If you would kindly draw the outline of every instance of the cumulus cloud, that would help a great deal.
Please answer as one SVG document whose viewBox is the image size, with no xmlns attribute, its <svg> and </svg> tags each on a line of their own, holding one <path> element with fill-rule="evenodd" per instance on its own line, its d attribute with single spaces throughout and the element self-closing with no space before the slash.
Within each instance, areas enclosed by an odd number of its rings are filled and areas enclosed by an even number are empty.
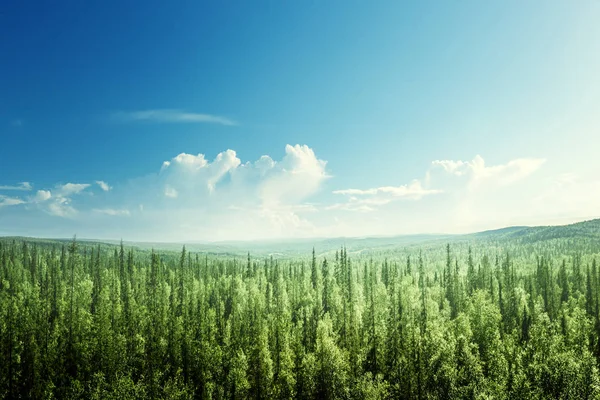
<svg viewBox="0 0 600 400">
<path fill-rule="evenodd" d="M 305 145 L 287 145 L 282 157 L 278 159 L 265 154 L 254 161 L 242 162 L 235 151 L 230 149 L 217 154 L 213 159 L 203 154 L 181 153 L 161 163 L 155 174 L 132 180 L 129 185 L 120 187 L 114 194 L 131 200 L 126 208 L 139 208 L 140 200 L 145 198 L 143 212 L 135 213 L 135 218 L 152 218 L 165 220 L 173 226 L 172 230 L 182 235 L 188 232 L 195 237 L 210 228 L 210 237 L 220 237 L 225 240 L 228 236 L 238 238 L 242 235 L 254 237 L 276 236 L 280 234 L 289 237 L 312 229 L 305 214 L 317 214 L 319 207 L 309 204 L 304 201 L 319 191 L 323 182 L 329 177 L 326 171 L 326 162 L 319 159 L 311 148 Z M 126 204 L 122 203 L 110 208 L 121 208 Z"/>
<path fill-rule="evenodd" d="M 260 175 L 263 176 L 266 172 L 270 170 L 274 167 L 276 163 L 275 162 L 270 156 L 266 155 L 262 155 L 258 160 L 254 162 L 254 168 L 259 171 Z"/>
<path fill-rule="evenodd" d="M 181 153 L 169 161 L 165 161 L 161 169 L 161 173 L 166 176 L 166 179 L 174 182 L 181 181 L 180 186 L 196 186 L 201 183 L 208 191 L 212 192 L 217 184 L 225 175 L 238 167 L 241 162 L 237 156 L 235 151 L 229 149 L 218 154 L 212 162 L 208 162 L 203 154 L 196 155 Z"/>
<path fill-rule="evenodd" d="M 51 191 L 47 190 L 38 190 L 35 197 L 33 199 L 34 202 L 44 202 L 48 200 L 52 197 Z"/>
<path fill-rule="evenodd" d="M 189 112 L 183 110 L 171 109 L 153 109 L 151 110 L 145 110 L 126 112 L 120 112 L 113 114 L 113 120 L 127 122 L 144 121 L 160 123 L 208 123 L 224 125 L 236 125 L 236 122 L 228 118 L 220 116 L 208 114 Z"/>
<path fill-rule="evenodd" d="M 218 154 L 211 162 L 202 154 L 195 155 L 182 153 L 162 164 L 160 178 L 165 184 L 165 195 L 172 197 L 189 198 L 197 199 L 210 194 L 215 201 L 222 197 L 222 201 L 228 202 L 227 197 L 237 197 L 253 201 L 255 205 L 295 204 L 316 192 L 327 177 L 325 170 L 326 162 L 317 158 L 313 150 L 305 145 L 286 145 L 285 154 L 281 161 L 275 161 L 269 156 L 262 156 L 257 161 L 242 163 L 235 151 L 229 149 Z M 223 187 L 220 193 L 216 189 L 221 183 Z"/>
<path fill-rule="evenodd" d="M 326 171 L 326 162 L 317 158 L 313 150 L 305 145 L 286 145 L 285 155 L 281 161 L 277 163 L 261 157 L 260 163 L 254 166 L 260 170 L 263 177 L 259 189 L 259 195 L 265 205 L 274 205 L 282 203 L 297 203 L 317 192 L 323 182 L 329 177 Z"/>
<path fill-rule="evenodd" d="M 33 187 L 30 182 L 22 182 L 17 185 L 0 185 L 0 190 L 14 190 L 25 191 L 29 191 L 33 189 Z"/>
<path fill-rule="evenodd" d="M 197 170 L 204 167 L 208 164 L 203 154 L 199 154 L 195 156 L 190 154 L 181 153 L 172 159 L 172 164 L 184 166 L 191 169 Z M 171 162 L 166 161 L 162 164 L 165 168 L 171 166 Z"/>
<path fill-rule="evenodd" d="M 169 161 L 165 161 L 161 169 L 161 174 L 164 180 L 169 183 L 165 190 L 165 195 L 169 197 L 177 197 L 178 191 L 189 192 L 193 191 L 200 186 L 211 192 L 214 190 L 216 184 L 228 173 L 236 168 L 240 165 L 240 161 L 233 150 L 228 150 L 218 154 L 212 162 L 208 162 L 203 154 L 194 155 L 190 154 L 182 153 L 173 158 Z"/>
<path fill-rule="evenodd" d="M 103 191 L 107 192 L 111 190 L 111 188 L 106 182 L 102 181 L 95 181 L 95 182 Z"/>
<path fill-rule="evenodd" d="M 227 173 L 233 170 L 239 166 L 241 162 L 239 158 L 237 158 L 235 151 L 231 150 L 226 151 L 218 154 L 214 161 L 210 164 L 210 168 L 209 177 L 207 180 L 207 186 L 210 192 L 214 190 L 216 183 L 220 181 Z"/>
</svg>

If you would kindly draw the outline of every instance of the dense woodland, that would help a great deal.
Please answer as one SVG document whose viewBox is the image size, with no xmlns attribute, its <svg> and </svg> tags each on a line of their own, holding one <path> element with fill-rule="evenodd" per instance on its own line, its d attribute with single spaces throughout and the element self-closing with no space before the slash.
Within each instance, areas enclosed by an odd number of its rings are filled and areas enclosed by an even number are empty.
<svg viewBox="0 0 600 400">
<path fill-rule="evenodd" d="M 342 247 L 336 251 L 291 258 L 226 257 L 186 252 L 159 252 L 78 242 L 62 243 L 0 240 L 0 398 L 183 399 L 382 399 L 485 399 L 600 398 L 600 275 L 596 240 L 553 239 L 528 244 L 514 241 L 488 242 L 473 240 L 356 254 Z"/>
</svg>

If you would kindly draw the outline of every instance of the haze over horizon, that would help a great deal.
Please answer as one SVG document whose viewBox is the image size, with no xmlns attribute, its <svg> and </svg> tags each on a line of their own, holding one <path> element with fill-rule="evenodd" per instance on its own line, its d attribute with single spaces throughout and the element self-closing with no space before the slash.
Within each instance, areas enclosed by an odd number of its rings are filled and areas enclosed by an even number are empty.
<svg viewBox="0 0 600 400">
<path fill-rule="evenodd" d="M 459 2 L 435 4 L 383 1 L 376 4 L 336 2 L 189 3 L 178 5 L 123 2 L 39 4 L 35 8 L 19 3 L 3 5 L 0 20 L 0 50 L 5 57 L 0 70 L 0 235 L 83 238 L 167 242 L 343 237 L 432 233 L 467 233 L 518 225 L 564 224 L 600 217 L 600 112 L 600 2 L 593 0 L 560 2 Z"/>
<path fill-rule="evenodd" d="M 557 222 L 553 224 L 537 225 L 514 225 L 498 227 L 482 230 L 456 233 L 436 232 L 411 233 L 379 235 L 329 236 L 294 237 L 272 238 L 217 239 L 197 240 L 184 239 L 180 240 L 137 240 L 130 238 L 100 237 L 82 237 L 75 233 L 69 236 L 53 237 L 4 235 L 0 234 L 0 238 L 25 238 L 45 240 L 70 240 L 85 241 L 115 243 L 122 242 L 127 244 L 136 243 L 150 244 L 189 245 L 226 245 L 230 244 L 253 243 L 264 244 L 305 243 L 313 241 L 345 240 L 380 239 L 431 237 L 435 239 L 447 237 L 462 237 L 462 235 L 468 235 L 481 234 L 491 232 L 498 232 L 508 229 L 551 227 L 565 227 L 595 221 L 600 221 L 600 218 L 588 218 L 564 223 Z"/>
</svg>

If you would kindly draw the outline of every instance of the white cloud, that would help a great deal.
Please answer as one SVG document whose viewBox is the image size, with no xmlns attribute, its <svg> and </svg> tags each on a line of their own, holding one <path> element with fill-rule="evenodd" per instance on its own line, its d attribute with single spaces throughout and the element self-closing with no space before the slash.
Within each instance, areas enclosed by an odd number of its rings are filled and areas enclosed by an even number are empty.
<svg viewBox="0 0 600 400">
<path fill-rule="evenodd" d="M 427 195 L 441 193 L 441 190 L 433 189 L 425 189 L 419 180 L 414 180 L 409 184 L 395 187 L 393 186 L 388 186 L 368 189 L 364 190 L 358 189 L 349 189 L 332 191 L 335 194 L 358 196 L 369 196 L 371 201 L 375 204 L 379 203 L 386 204 L 396 199 L 403 198 L 417 200 Z"/>
<path fill-rule="evenodd" d="M 129 216 L 130 214 L 129 210 L 125 209 L 118 209 L 106 208 L 104 209 L 93 209 L 92 211 L 96 213 L 103 214 L 111 216 Z"/>
<path fill-rule="evenodd" d="M 165 187 L 164 194 L 165 196 L 171 198 L 176 198 L 178 197 L 178 193 L 177 190 L 168 185 Z"/>
<path fill-rule="evenodd" d="M 600 179 L 573 174 L 543 177 L 543 159 L 520 158 L 489 166 L 480 155 L 469 161 L 435 160 L 424 174 L 424 179 L 414 179 L 403 184 L 375 185 L 335 190 L 333 202 L 317 196 L 330 176 L 327 162 L 318 158 L 313 149 L 305 145 L 287 145 L 281 156 L 264 155 L 254 160 L 242 161 L 234 150 L 226 150 L 210 158 L 203 154 L 180 153 L 162 163 L 158 159 L 156 172 L 115 186 L 103 196 L 84 196 L 90 185 L 86 183 L 70 183 L 39 191 L 25 199 L 0 197 L 0 206 L 28 203 L 32 206 L 0 211 L 5 215 L 39 211 L 69 219 L 55 225 L 70 227 L 79 234 L 95 237 L 98 229 L 135 240 L 224 240 L 329 236 L 355 236 L 435 232 L 456 233 L 573 216 L 600 215 Z"/>
<path fill-rule="evenodd" d="M 546 161 L 545 159 L 524 158 L 513 160 L 504 165 L 499 165 L 491 167 L 484 167 L 479 173 L 477 177 L 479 179 L 496 179 L 499 185 L 508 185 L 523 179 L 529 176 L 540 168 Z"/>
<path fill-rule="evenodd" d="M 68 184 L 60 185 L 58 187 L 59 195 L 64 197 L 76 194 L 78 194 L 83 191 L 87 188 L 91 186 L 90 184 L 82 184 L 66 183 Z"/>
<path fill-rule="evenodd" d="M 68 218 L 73 218 L 78 214 L 78 210 L 73 207 L 71 196 L 82 193 L 85 189 L 91 186 L 90 184 L 68 183 L 63 185 L 57 185 L 53 194 L 52 192 L 43 190 L 39 191 L 33 201 L 39 204 L 37 205 L 51 215 Z"/>
<path fill-rule="evenodd" d="M 129 185 L 120 187 L 113 195 L 121 195 L 130 200 L 126 208 L 139 207 L 140 199 L 145 199 L 143 212 L 132 214 L 132 218 L 146 218 L 167 221 L 178 234 L 194 237 L 201 235 L 227 239 L 227 235 L 238 238 L 242 235 L 256 237 L 270 237 L 281 234 L 289 237 L 310 230 L 305 214 L 318 215 L 319 208 L 304 201 L 319 190 L 323 181 L 328 178 L 325 168 L 326 162 L 317 158 L 313 150 L 303 144 L 285 147 L 285 154 L 277 161 L 266 154 L 255 161 L 242 162 L 233 150 L 222 151 L 211 160 L 203 154 L 181 153 L 161 164 L 158 173 L 131 181 Z M 114 208 L 120 208 L 126 204 L 122 203 Z M 287 224 L 287 231 L 280 226 Z"/>
<path fill-rule="evenodd" d="M 214 199 L 230 196 L 251 199 L 254 203 L 273 206 L 279 204 L 295 204 L 316 192 L 327 175 L 325 171 L 326 162 L 318 159 L 311 148 L 304 145 L 287 145 L 285 149 L 286 153 L 282 160 L 277 162 L 268 156 L 263 156 L 254 163 L 248 162 L 242 164 L 235 151 L 227 150 L 218 154 L 210 163 L 203 154 L 194 155 L 183 153 L 163 163 L 160 173 L 161 180 L 178 194 L 180 198 L 195 199 L 212 193 Z M 223 187 L 220 196 L 217 192 L 221 183 Z"/>
<path fill-rule="evenodd" d="M 72 218 L 78 215 L 78 211 L 72 204 L 72 196 L 80 194 L 86 189 L 91 186 L 90 184 L 72 183 L 68 183 L 66 184 L 60 184 L 56 185 L 53 191 L 47 190 L 38 190 L 35 196 L 29 198 L 29 202 L 36 204 L 38 208 L 53 216 L 68 218 Z"/>
<path fill-rule="evenodd" d="M 527 183 L 532 181 L 527 179 L 544 164 L 545 159 L 527 158 L 514 159 L 503 164 L 487 166 L 482 156 L 476 156 L 472 161 L 440 160 L 433 161 L 423 180 L 414 179 L 410 184 L 395 186 L 386 186 L 363 189 L 351 189 L 335 190 L 334 194 L 346 196 L 347 201 L 326 205 L 325 210 L 334 213 L 341 211 L 351 211 L 358 214 L 370 213 L 366 223 L 354 220 L 368 232 L 368 224 L 375 233 L 389 233 L 390 227 L 399 226 L 406 227 L 413 226 L 410 233 L 421 232 L 427 226 L 438 232 L 463 232 L 483 228 L 482 223 L 502 225 L 516 222 L 526 209 L 532 215 L 536 214 L 536 210 L 531 210 L 528 203 L 532 197 L 532 192 Z M 350 214 L 345 214 L 346 221 L 353 219 Z M 408 202 L 398 200 L 420 200 Z"/>
<path fill-rule="evenodd" d="M 229 172 L 233 170 L 239 166 L 241 162 L 239 158 L 237 158 L 235 151 L 227 149 L 229 150 L 218 154 L 214 161 L 210 164 L 210 175 L 207 181 L 207 184 L 209 191 L 213 191 L 217 182 L 218 182 Z"/>
<path fill-rule="evenodd" d="M 472 163 L 468 162 L 449 160 L 434 160 L 432 163 L 433 166 L 441 166 L 445 171 L 458 176 L 466 175 L 468 172 L 473 170 L 475 165 L 478 163 L 481 158 L 478 154 Z"/>
<path fill-rule="evenodd" d="M 507 163 L 493 166 L 486 166 L 484 160 L 480 155 L 476 155 L 472 161 L 436 160 L 432 162 L 432 166 L 428 174 L 428 180 L 433 172 L 438 168 L 442 168 L 448 174 L 469 179 L 471 185 L 476 185 L 489 182 L 495 185 L 509 185 L 522 179 L 530 175 L 541 167 L 546 161 L 545 159 L 535 158 L 521 158 L 512 160 Z"/>
<path fill-rule="evenodd" d="M 329 177 L 326 171 L 326 162 L 317 158 L 313 150 L 305 145 L 298 145 L 292 146 L 288 144 L 285 149 L 286 154 L 280 162 L 271 162 L 263 157 L 255 167 L 261 171 L 263 177 L 259 189 L 259 195 L 265 205 L 274 205 L 282 203 L 297 203 L 317 192 L 323 182 Z"/>
<path fill-rule="evenodd" d="M 173 164 L 181 165 L 191 169 L 199 169 L 205 167 L 208 163 L 205 158 L 203 154 L 199 154 L 195 156 L 190 154 L 182 153 L 173 158 L 172 161 Z M 167 167 L 171 166 L 171 162 L 165 161 L 163 164 L 164 167 Z"/>
<path fill-rule="evenodd" d="M 26 202 L 18 198 L 13 197 L 9 197 L 0 195 L 0 207 L 11 206 L 23 204 Z"/>
<path fill-rule="evenodd" d="M 6 185 L 0 186 L 0 190 L 14 190 L 25 191 L 29 191 L 33 189 L 33 186 L 28 182 L 22 182 L 17 185 Z"/>
<path fill-rule="evenodd" d="M 103 191 L 107 192 L 111 190 L 112 189 L 106 182 L 102 181 L 95 181 L 95 182 Z"/>
<path fill-rule="evenodd" d="M 518 221 L 526 213 L 533 215 L 538 213 L 534 210 L 529 210 L 529 202 L 532 196 L 531 191 L 531 181 L 530 177 L 543 166 L 546 160 L 539 158 L 522 158 L 514 159 L 502 164 L 488 166 L 482 156 L 478 155 L 471 161 L 437 160 L 432 162 L 431 167 L 427 173 L 425 181 L 432 187 L 439 188 L 448 194 L 447 202 L 453 206 L 451 216 L 446 217 L 447 224 L 460 231 L 467 231 L 483 227 L 483 223 L 495 224 L 494 226 L 505 226 Z"/>
<path fill-rule="evenodd" d="M 410 200 L 419 200 L 425 196 L 441 193 L 443 190 L 424 188 L 421 181 L 415 179 L 409 184 L 397 186 L 388 186 L 366 189 L 354 189 L 334 190 L 333 194 L 350 196 L 346 203 L 337 203 L 325 208 L 328 210 L 338 210 L 364 212 L 370 212 L 375 210 L 375 207 L 385 205 L 394 201 L 403 199 Z"/>
<path fill-rule="evenodd" d="M 71 206 L 71 199 L 63 197 L 56 197 L 54 201 L 49 204 L 47 208 L 47 212 L 52 215 L 56 216 L 69 218 L 73 217 L 78 213 L 76 209 Z"/>
<path fill-rule="evenodd" d="M 47 190 L 38 190 L 35 197 L 33 199 L 34 202 L 43 202 L 49 200 L 52 196 L 51 191 Z"/>
<path fill-rule="evenodd" d="M 262 155 L 254 164 L 254 168 L 255 168 L 260 172 L 261 176 L 274 167 L 276 163 L 275 162 L 271 157 L 267 155 Z"/>
<path fill-rule="evenodd" d="M 171 180 L 176 187 L 179 180 L 185 186 L 196 186 L 202 182 L 211 193 L 214 190 L 215 186 L 226 174 L 239 166 L 241 162 L 232 149 L 227 151 L 219 153 L 213 162 L 208 162 L 203 154 L 196 155 L 181 153 L 169 161 L 165 161 L 161 169 L 161 174 L 168 174 L 167 179 Z"/>
<path fill-rule="evenodd" d="M 236 125 L 236 122 L 230 119 L 225 117 L 208 114 L 188 112 L 182 110 L 172 109 L 154 109 L 152 110 L 146 110 L 127 112 L 121 112 L 113 114 L 113 119 L 120 121 L 146 121 L 164 123 L 210 123 L 224 125 Z"/>
</svg>

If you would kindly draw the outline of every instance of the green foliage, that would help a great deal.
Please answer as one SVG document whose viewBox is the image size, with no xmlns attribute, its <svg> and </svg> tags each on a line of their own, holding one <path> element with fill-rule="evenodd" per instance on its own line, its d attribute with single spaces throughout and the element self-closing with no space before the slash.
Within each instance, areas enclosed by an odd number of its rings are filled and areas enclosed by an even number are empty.
<svg viewBox="0 0 600 400">
<path fill-rule="evenodd" d="M 600 398 L 600 277 L 596 261 L 598 246 L 591 241 L 597 233 L 589 223 L 564 228 L 583 235 L 581 242 L 556 229 L 516 228 L 443 244 L 439 242 L 408 248 L 382 246 L 363 253 L 351 253 L 345 247 L 326 254 L 310 253 L 289 259 L 254 259 L 246 252 L 239 258 L 180 251 L 162 253 L 129 249 L 122 245 L 94 245 L 72 240 L 54 248 L 52 242 L 0 241 L 0 398 L 131 399 L 145 398 L 166 399 L 425 399 Z"/>
</svg>

